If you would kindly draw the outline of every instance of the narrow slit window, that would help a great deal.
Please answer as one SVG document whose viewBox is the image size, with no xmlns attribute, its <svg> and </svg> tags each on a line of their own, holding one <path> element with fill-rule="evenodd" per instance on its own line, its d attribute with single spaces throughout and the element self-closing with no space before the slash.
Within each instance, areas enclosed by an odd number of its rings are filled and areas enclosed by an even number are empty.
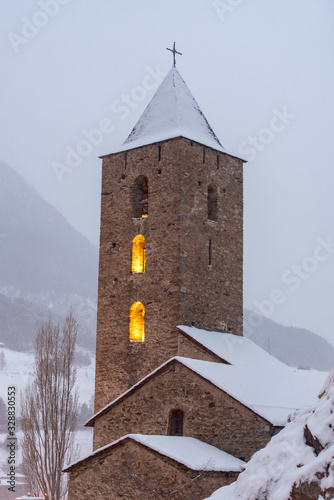
<svg viewBox="0 0 334 500">
<path fill-rule="evenodd" d="M 141 217 L 147 217 L 148 215 L 148 180 L 146 177 L 142 185 L 142 191 L 141 210 Z"/>
<path fill-rule="evenodd" d="M 148 217 L 148 204 L 149 186 L 149 182 L 147 177 L 143 176 L 139 176 L 135 181 L 133 187 L 132 201 L 133 205 L 133 217 L 135 218 Z"/>
<path fill-rule="evenodd" d="M 209 256 L 208 261 L 210 267 L 212 264 L 212 241 L 213 240 L 209 239 Z"/>
<path fill-rule="evenodd" d="M 145 337 L 144 319 L 145 315 L 145 308 L 141 302 L 137 301 L 131 306 L 130 311 L 130 323 L 129 332 L 131 341 L 144 341 Z"/>
<path fill-rule="evenodd" d="M 132 267 L 131 269 L 133 273 L 141 273 L 145 271 L 146 259 L 145 237 L 142 235 L 138 235 L 133 239 L 132 252 Z"/>
<path fill-rule="evenodd" d="M 183 434 L 183 424 L 184 414 L 182 410 L 178 409 L 174 409 L 170 411 L 169 416 L 169 425 L 168 434 L 172 436 L 182 436 Z"/>
<path fill-rule="evenodd" d="M 218 191 L 217 186 L 213 183 L 211 183 L 208 187 L 208 196 L 207 200 L 208 208 L 208 218 L 209 220 L 217 222 L 218 220 Z"/>
</svg>

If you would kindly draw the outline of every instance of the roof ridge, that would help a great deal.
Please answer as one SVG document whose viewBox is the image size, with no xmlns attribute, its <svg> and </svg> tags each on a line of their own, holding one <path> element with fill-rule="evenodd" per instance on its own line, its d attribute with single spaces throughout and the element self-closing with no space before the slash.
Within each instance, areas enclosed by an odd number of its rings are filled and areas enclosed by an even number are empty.
<svg viewBox="0 0 334 500">
<path fill-rule="evenodd" d="M 86 461 L 95 457 L 113 448 L 126 440 L 133 440 L 139 444 L 171 459 L 193 470 L 222 471 L 238 471 L 244 464 L 244 462 L 231 454 L 213 445 L 191 436 L 172 436 L 155 434 L 155 435 L 136 433 L 129 433 L 95 450 L 85 457 L 78 460 L 71 464 L 67 465 L 63 472 L 67 472 L 74 467 L 82 465 Z M 182 455 L 182 451 L 176 449 L 173 453 L 167 450 L 162 450 L 160 446 L 153 442 L 156 438 L 163 438 L 166 442 L 173 440 L 174 442 L 179 440 L 191 442 L 196 446 L 201 447 L 206 451 L 210 451 L 213 453 L 217 453 L 226 460 L 227 460 L 233 463 L 232 467 L 208 467 L 208 463 L 203 462 L 203 464 L 197 463 L 196 465 L 190 464 L 186 458 L 181 456 Z"/>
<path fill-rule="evenodd" d="M 163 80 L 150 101 L 145 108 L 135 125 L 119 150 L 121 151 L 181 136 L 225 153 L 224 149 L 194 97 L 176 67 L 172 67 Z"/>
</svg>

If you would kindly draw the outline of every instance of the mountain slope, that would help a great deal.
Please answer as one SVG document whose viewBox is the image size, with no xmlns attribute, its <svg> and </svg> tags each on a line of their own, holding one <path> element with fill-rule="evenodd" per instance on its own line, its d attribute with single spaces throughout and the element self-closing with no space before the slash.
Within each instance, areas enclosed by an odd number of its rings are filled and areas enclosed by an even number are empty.
<svg viewBox="0 0 334 500">
<path fill-rule="evenodd" d="M 94 350 L 98 261 L 98 251 L 88 240 L 74 229 L 59 212 L 48 203 L 17 173 L 4 163 L 0 161 L 0 342 L 4 342 L 8 348 L 21 350 L 31 350 L 36 332 L 42 323 L 52 317 L 53 321 L 62 321 L 71 306 L 80 326 L 78 342 Z"/>
<path fill-rule="evenodd" d="M 1 263 L 0 272 L 0 289 L 32 293 L 51 292 L 58 294 L 71 293 L 84 296 L 92 296 L 96 295 L 97 277 L 97 251 L 90 242 L 73 228 L 59 212 L 48 203 L 16 172 L 4 163 L 0 161 L 0 259 Z"/>
<path fill-rule="evenodd" d="M 306 369 L 314 369 L 322 371 L 331 371 L 334 365 L 334 347 L 324 339 L 318 335 L 306 329 L 293 327 L 284 326 L 244 308 L 244 335 L 275 357 L 289 366 Z M 258 326 L 250 326 L 255 324 Z"/>
</svg>

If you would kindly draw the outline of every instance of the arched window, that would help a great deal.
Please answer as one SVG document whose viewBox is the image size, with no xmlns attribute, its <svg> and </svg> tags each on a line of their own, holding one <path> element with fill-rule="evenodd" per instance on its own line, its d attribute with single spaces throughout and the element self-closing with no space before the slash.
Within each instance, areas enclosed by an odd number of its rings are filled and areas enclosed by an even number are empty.
<svg viewBox="0 0 334 500">
<path fill-rule="evenodd" d="M 138 176 L 134 183 L 132 196 L 133 208 L 133 217 L 135 218 L 148 217 L 148 188 L 149 184 L 148 182 L 148 178 L 144 176 Z"/>
<path fill-rule="evenodd" d="M 131 306 L 130 311 L 130 326 L 129 328 L 130 340 L 135 341 L 144 341 L 144 335 L 145 337 L 144 328 L 144 324 L 145 308 L 141 302 L 137 301 Z"/>
<path fill-rule="evenodd" d="M 145 242 L 145 237 L 142 235 L 138 235 L 133 239 L 132 252 L 132 272 L 137 273 L 141 273 L 145 271 L 145 266 L 146 262 L 145 255 L 146 257 Z"/>
<path fill-rule="evenodd" d="M 182 410 L 178 409 L 174 409 L 170 411 L 169 415 L 169 419 L 168 434 L 174 436 L 182 436 L 183 434 L 183 418 L 184 414 Z"/>
<path fill-rule="evenodd" d="M 208 196 L 207 200 L 208 208 L 208 219 L 212 221 L 218 221 L 218 191 L 217 187 L 214 183 L 210 183 L 208 187 Z"/>
</svg>

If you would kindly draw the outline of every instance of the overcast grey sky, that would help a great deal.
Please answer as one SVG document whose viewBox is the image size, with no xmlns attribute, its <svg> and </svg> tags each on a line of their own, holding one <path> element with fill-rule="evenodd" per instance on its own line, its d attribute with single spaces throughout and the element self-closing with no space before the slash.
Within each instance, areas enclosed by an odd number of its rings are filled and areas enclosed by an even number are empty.
<svg viewBox="0 0 334 500">
<path fill-rule="evenodd" d="M 158 83 L 171 66 L 171 54 L 164 49 L 175 41 L 181 53 L 176 65 L 226 150 L 250 160 L 245 166 L 245 307 L 261 310 L 281 323 L 310 328 L 334 343 L 334 293 L 333 288 L 334 262 L 333 187 L 334 55 L 334 4 L 332 0 L 121 0 L 28 0 L 12 2 L 1 0 L 2 111 L 1 116 L 2 159 L 18 171 L 81 232 L 97 246 L 99 230 L 101 154 L 106 154 L 123 142 L 152 96 Z"/>
</svg>

